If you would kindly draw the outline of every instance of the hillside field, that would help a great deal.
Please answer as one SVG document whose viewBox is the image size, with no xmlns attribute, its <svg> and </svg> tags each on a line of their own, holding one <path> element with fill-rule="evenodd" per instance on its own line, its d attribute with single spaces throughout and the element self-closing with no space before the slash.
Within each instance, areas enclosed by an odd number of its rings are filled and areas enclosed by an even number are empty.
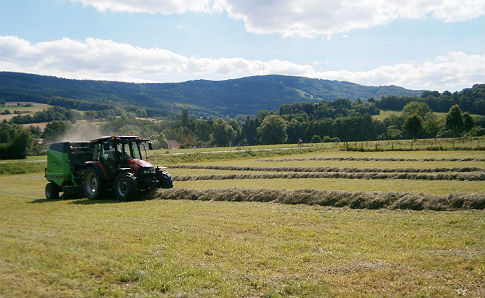
<svg viewBox="0 0 485 298">
<path fill-rule="evenodd" d="M 483 209 L 485 159 L 482 150 L 455 151 L 347 152 L 324 146 L 311 149 L 273 149 L 289 151 L 281 155 L 257 153 L 265 147 L 239 149 L 252 153 L 191 151 L 193 155 L 183 156 L 184 152 L 172 155 L 163 150 L 151 152 L 151 163 L 166 166 L 174 178 L 175 190 L 161 190 L 150 197 L 128 202 L 121 202 L 108 198 L 100 200 L 74 198 L 47 201 L 44 197 L 43 157 L 31 157 L 25 161 L 16 161 L 0 164 L 0 168 L 24 167 L 23 174 L 9 174 L 11 170 L 0 172 L 0 296 L 71 297 L 129 296 L 206 297 L 483 297 L 485 293 L 485 217 Z M 317 192 L 334 191 L 336 196 L 371 196 L 393 192 L 407 199 L 414 196 L 423 201 L 433 195 L 435 200 L 426 202 L 422 211 L 394 204 L 369 209 L 362 204 L 337 207 L 319 202 L 276 203 L 278 198 L 263 202 L 214 197 L 219 193 L 255 192 L 277 193 L 293 191 Z M 437 200 L 462 196 L 464 204 L 448 206 L 441 211 L 428 210 Z M 320 178 L 297 178 L 307 174 L 337 173 L 346 177 Z M 479 198 L 478 203 L 467 205 L 468 197 Z M 178 195 L 192 194 L 189 201 Z M 278 175 L 288 175 L 288 178 L 274 178 Z"/>
</svg>

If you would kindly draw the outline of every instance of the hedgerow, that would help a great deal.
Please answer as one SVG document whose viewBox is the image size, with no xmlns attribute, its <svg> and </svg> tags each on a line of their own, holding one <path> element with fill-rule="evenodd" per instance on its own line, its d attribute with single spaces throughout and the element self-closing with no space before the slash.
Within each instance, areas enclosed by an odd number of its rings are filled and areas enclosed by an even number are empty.
<svg viewBox="0 0 485 298">
<path fill-rule="evenodd" d="M 179 189 L 167 189 L 159 190 L 154 197 L 159 199 L 182 200 L 225 201 L 276 202 L 274 203 L 319 205 L 324 206 L 345 207 L 357 209 L 379 209 L 383 208 L 392 209 L 433 210 L 442 211 L 446 210 L 469 209 L 485 209 L 485 194 L 476 194 L 454 193 L 446 195 L 435 195 L 419 193 L 387 192 L 389 193 L 375 192 L 370 193 L 362 192 L 327 191 L 308 189 L 294 190 L 259 189 L 231 188 L 229 189 L 215 189 L 201 190 Z"/>
</svg>

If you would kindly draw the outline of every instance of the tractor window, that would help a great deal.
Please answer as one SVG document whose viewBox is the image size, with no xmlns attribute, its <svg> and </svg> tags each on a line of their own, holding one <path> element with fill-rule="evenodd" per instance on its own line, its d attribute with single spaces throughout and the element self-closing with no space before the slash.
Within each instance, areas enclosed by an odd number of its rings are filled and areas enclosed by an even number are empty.
<svg viewBox="0 0 485 298">
<path fill-rule="evenodd" d="M 101 146 L 99 144 L 95 144 L 94 147 L 93 153 L 92 156 L 92 160 L 99 160 L 100 158 L 99 159 L 100 154 L 100 150 Z"/>
<path fill-rule="evenodd" d="M 126 143 L 121 143 L 117 144 L 117 148 L 116 146 L 117 151 L 121 153 L 121 158 L 124 159 L 142 159 L 139 148 L 135 142 L 130 142 Z"/>
<path fill-rule="evenodd" d="M 115 147 L 114 147 L 112 142 L 107 142 L 101 145 L 101 159 L 104 160 L 110 159 L 114 159 L 114 157 Z"/>
<path fill-rule="evenodd" d="M 132 143 L 129 143 L 131 154 L 132 157 L 136 159 L 142 159 L 142 158 L 138 144 L 134 142 L 130 142 Z"/>
</svg>

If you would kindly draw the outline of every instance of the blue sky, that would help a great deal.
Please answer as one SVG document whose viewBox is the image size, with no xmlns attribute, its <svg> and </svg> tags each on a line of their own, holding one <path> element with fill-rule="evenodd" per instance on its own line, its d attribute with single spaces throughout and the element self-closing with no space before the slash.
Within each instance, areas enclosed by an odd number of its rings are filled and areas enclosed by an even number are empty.
<svg viewBox="0 0 485 298">
<path fill-rule="evenodd" d="M 315 0 L 267 0 L 143 0 L 17 0 L 13 1 L 0 1 L 0 71 L 17 71 L 71 78 L 144 82 L 175 82 L 198 79 L 220 80 L 262 74 L 281 74 L 350 81 L 366 85 L 397 85 L 413 89 L 420 89 L 457 91 L 485 81 L 485 2 L 473 0 L 415 1 L 371 0 L 337 1 Z"/>
</svg>

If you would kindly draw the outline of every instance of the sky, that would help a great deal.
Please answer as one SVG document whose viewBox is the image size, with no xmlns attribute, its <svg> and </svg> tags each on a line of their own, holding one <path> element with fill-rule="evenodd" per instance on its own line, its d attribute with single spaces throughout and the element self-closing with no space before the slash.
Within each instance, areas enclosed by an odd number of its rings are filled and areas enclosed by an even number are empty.
<svg viewBox="0 0 485 298">
<path fill-rule="evenodd" d="M 68 78 L 136 82 L 179 82 L 198 79 L 221 80 L 257 75 L 280 74 L 351 82 L 371 86 L 395 85 L 418 90 L 459 91 L 485 81 L 485 0 L 222 0 L 0 0 L 0 71 L 24 72 Z"/>
</svg>

